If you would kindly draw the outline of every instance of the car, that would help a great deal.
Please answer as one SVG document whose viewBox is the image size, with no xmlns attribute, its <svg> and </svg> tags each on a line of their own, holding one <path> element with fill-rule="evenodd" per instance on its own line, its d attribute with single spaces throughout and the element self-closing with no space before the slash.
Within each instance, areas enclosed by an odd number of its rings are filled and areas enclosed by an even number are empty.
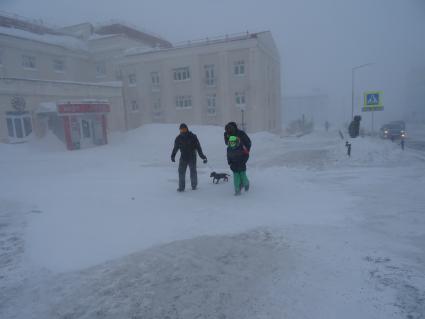
<svg viewBox="0 0 425 319">
<path fill-rule="evenodd" d="M 396 124 L 401 126 L 404 131 L 406 126 L 406 125 L 404 121 L 400 120 L 396 121 L 393 121 L 388 124 Z"/>
<path fill-rule="evenodd" d="M 392 139 L 390 140 L 399 139 L 403 139 L 406 137 L 405 124 L 403 121 L 396 121 L 388 123 L 382 126 L 380 130 L 380 136 L 385 139 Z"/>
</svg>

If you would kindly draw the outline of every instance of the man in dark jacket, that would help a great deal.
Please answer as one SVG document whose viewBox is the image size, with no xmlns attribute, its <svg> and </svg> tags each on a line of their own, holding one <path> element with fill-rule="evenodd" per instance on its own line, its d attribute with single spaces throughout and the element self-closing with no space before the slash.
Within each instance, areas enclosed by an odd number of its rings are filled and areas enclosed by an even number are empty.
<svg viewBox="0 0 425 319">
<path fill-rule="evenodd" d="M 190 173 L 191 185 L 193 190 L 195 190 L 197 186 L 196 154 L 196 150 L 204 163 L 207 163 L 207 157 L 203 153 L 200 143 L 196 135 L 189 131 L 186 124 L 182 123 L 179 128 L 180 134 L 176 137 L 173 150 L 172 151 L 171 158 L 172 162 L 175 162 L 175 157 L 178 150 L 180 150 L 180 156 L 178 172 L 179 174 L 179 187 L 176 191 L 182 192 L 185 188 L 185 178 L 187 167 L 189 165 Z"/>
<path fill-rule="evenodd" d="M 231 136 L 235 136 L 239 138 L 240 142 L 247 150 L 249 152 L 251 148 L 251 141 L 247 134 L 242 130 L 239 130 L 236 123 L 234 122 L 229 122 L 225 127 L 224 138 L 225 144 L 228 145 L 229 137 Z"/>
</svg>

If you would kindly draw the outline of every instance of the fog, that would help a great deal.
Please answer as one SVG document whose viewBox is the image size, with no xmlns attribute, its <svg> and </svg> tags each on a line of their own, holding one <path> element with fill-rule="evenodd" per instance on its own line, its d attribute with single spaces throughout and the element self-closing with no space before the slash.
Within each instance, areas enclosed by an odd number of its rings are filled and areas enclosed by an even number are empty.
<svg viewBox="0 0 425 319">
<path fill-rule="evenodd" d="M 84 41 L 64 35 L 41 34 L 0 25 L 0 318 L 245 318 L 425 318 L 425 0 L 0 0 L 0 11 L 40 21 L 52 27 L 117 20 L 132 24 L 174 43 L 236 33 L 270 31 L 281 55 L 282 126 L 279 120 L 277 73 L 270 69 L 277 64 L 269 33 L 234 38 L 224 44 L 185 50 L 156 51 L 157 39 L 151 42 L 137 32 L 136 42 L 96 30 Z M 384 111 L 361 113 L 364 91 L 383 91 Z M 347 129 L 352 117 L 352 99 L 355 115 L 363 115 L 362 123 Z M 305 104 L 311 113 L 289 118 L 290 111 L 301 111 Z M 408 122 L 385 126 L 376 134 L 381 125 L 398 119 Z M 134 50 L 134 45 L 153 44 L 145 51 Z M 228 121 L 236 121 L 241 131 L 233 125 L 222 125 Z M 324 113 L 311 121 L 312 113 Z M 375 128 L 370 131 L 373 113 Z"/>
<path fill-rule="evenodd" d="M 286 95 L 320 92 L 328 95 L 330 106 L 327 112 L 330 120 L 341 122 L 351 119 L 351 80 L 352 68 L 367 63 L 375 64 L 355 70 L 355 113 L 360 113 L 359 108 L 362 98 L 362 92 L 366 90 L 383 90 L 385 110 L 376 116 L 377 121 L 398 118 L 409 118 L 411 111 L 406 109 L 409 105 L 425 113 L 422 90 L 425 76 L 425 0 L 364 0 L 348 1 L 324 0 L 320 1 L 306 0 L 281 1 L 277 0 L 260 1 L 248 0 L 183 0 L 179 1 L 95 0 L 88 2 L 84 0 L 61 1 L 47 0 L 1 0 L 0 9 L 27 17 L 41 19 L 46 23 L 61 26 L 83 22 L 100 22 L 111 19 L 125 20 L 174 42 L 248 31 L 252 32 L 266 30 L 271 30 L 281 55 L 282 75 L 282 93 Z M 416 74 L 418 80 L 412 79 L 412 74 Z"/>
</svg>

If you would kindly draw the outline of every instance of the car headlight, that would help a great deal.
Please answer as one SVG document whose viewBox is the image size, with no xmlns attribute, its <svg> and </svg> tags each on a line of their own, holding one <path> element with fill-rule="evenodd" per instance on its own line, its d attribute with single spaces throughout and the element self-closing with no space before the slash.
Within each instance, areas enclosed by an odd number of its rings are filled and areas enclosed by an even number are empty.
<svg viewBox="0 0 425 319">
<path fill-rule="evenodd" d="M 386 130 L 383 132 L 386 134 L 388 134 L 388 131 Z"/>
</svg>

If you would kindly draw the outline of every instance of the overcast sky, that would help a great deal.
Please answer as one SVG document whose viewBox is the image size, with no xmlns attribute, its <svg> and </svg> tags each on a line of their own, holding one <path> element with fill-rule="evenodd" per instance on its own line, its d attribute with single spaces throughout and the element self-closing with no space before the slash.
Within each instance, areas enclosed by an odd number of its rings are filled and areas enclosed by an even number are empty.
<svg viewBox="0 0 425 319">
<path fill-rule="evenodd" d="M 308 92 L 319 89 L 329 94 L 334 107 L 351 104 L 351 67 L 374 61 L 375 65 L 356 71 L 356 89 L 383 89 L 388 104 L 399 104 L 405 99 L 406 77 L 410 69 L 425 65 L 425 0 L 236 0 L 59 0 L 0 0 L 0 9 L 9 12 L 32 18 L 40 18 L 46 22 L 60 26 L 89 21 L 100 22 L 112 19 L 124 20 L 160 35 L 173 42 L 248 31 L 271 30 L 281 54 L 282 64 L 283 90 L 285 94 Z M 360 92 L 355 98 L 360 99 Z"/>
</svg>

